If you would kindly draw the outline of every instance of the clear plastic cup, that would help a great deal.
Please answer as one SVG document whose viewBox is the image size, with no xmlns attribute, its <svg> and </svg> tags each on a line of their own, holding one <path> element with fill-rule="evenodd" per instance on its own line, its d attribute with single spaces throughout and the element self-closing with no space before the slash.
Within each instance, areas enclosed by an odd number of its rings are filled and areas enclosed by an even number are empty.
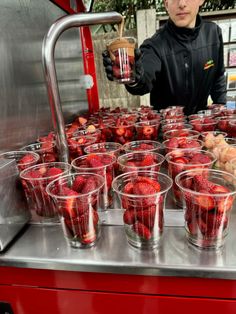
<svg viewBox="0 0 236 314">
<path fill-rule="evenodd" d="M 103 206 L 105 210 L 112 206 L 113 202 L 113 198 L 111 186 L 114 175 L 115 168 L 114 168 L 116 161 L 116 157 L 107 153 L 93 153 L 83 156 L 79 157 L 73 160 L 71 164 L 74 171 L 77 172 L 86 172 L 95 173 L 100 175 L 105 178 L 105 182 L 104 187 L 102 192 L 103 196 Z"/>
<path fill-rule="evenodd" d="M 147 140 L 139 140 L 137 141 L 132 141 L 123 145 L 123 150 L 127 153 L 137 151 L 145 151 L 160 152 L 162 148 L 162 144 L 161 143 L 157 141 Z"/>
<path fill-rule="evenodd" d="M 94 153 L 107 153 L 112 154 L 116 156 L 116 158 L 119 156 L 122 149 L 122 145 L 118 143 L 112 142 L 105 142 L 101 143 L 96 143 L 88 146 L 84 148 L 84 152 L 87 154 Z"/>
<path fill-rule="evenodd" d="M 118 167 L 120 172 L 122 173 L 127 172 L 135 172 L 139 173 L 139 171 L 154 171 L 159 172 L 162 164 L 164 162 L 165 158 L 165 157 L 160 154 L 153 152 L 132 152 L 120 156 L 117 160 Z"/>
<path fill-rule="evenodd" d="M 135 63 L 134 50 L 136 43 L 136 39 L 132 37 L 124 37 L 122 38 L 117 38 L 112 40 L 107 43 L 107 48 L 109 52 L 112 63 L 113 76 L 115 81 L 119 83 L 131 83 L 135 82 Z"/>
<path fill-rule="evenodd" d="M 172 179 L 166 175 L 158 172 L 148 171 L 140 172 L 137 177 L 137 173 L 128 172 L 120 175 L 113 180 L 112 186 L 119 199 L 121 206 L 124 211 L 123 218 L 125 231 L 128 242 L 131 246 L 142 249 L 153 249 L 159 246 L 164 226 L 164 215 L 166 194 L 172 185 Z"/>
<path fill-rule="evenodd" d="M 217 249 L 223 246 L 227 235 L 230 216 L 234 201 L 236 192 L 235 187 L 236 177 L 224 171 L 209 169 L 204 169 L 196 169 L 188 170 L 178 174 L 175 179 L 176 184 L 181 191 L 184 199 L 185 207 L 185 227 L 187 240 L 192 244 L 203 249 Z"/>
<path fill-rule="evenodd" d="M 8 151 L 10 152 L 5 152 L 0 154 L 0 158 L 9 159 L 14 159 L 16 162 L 19 172 L 25 169 L 37 164 L 39 162 L 40 158 L 40 157 L 37 153 L 30 151 Z"/>
<path fill-rule="evenodd" d="M 69 245 L 75 248 L 87 248 L 93 246 L 99 238 L 100 234 L 100 227 L 99 216 L 97 212 L 100 206 L 100 199 L 101 191 L 104 185 L 104 179 L 102 176 L 92 173 L 76 173 L 63 176 L 49 183 L 46 189 L 48 195 L 52 198 L 54 205 L 56 211 L 59 215 L 65 239 L 66 239 Z"/>
<path fill-rule="evenodd" d="M 173 179 L 173 184 L 172 188 L 173 192 L 173 199 L 175 203 L 178 207 L 183 208 L 184 203 L 183 201 L 182 194 L 179 188 L 175 183 L 175 177 L 181 172 L 192 169 L 197 168 L 211 168 L 216 160 L 215 156 L 210 152 L 203 150 L 181 149 L 176 149 L 166 155 L 166 160 L 168 164 L 168 172 L 169 176 Z"/>
<path fill-rule="evenodd" d="M 136 134 L 137 140 L 157 140 L 158 138 L 160 126 L 160 120 L 152 120 L 148 121 L 144 121 L 136 123 L 135 122 Z"/>
<path fill-rule="evenodd" d="M 54 162 L 58 160 L 58 157 L 56 153 L 56 147 L 55 142 L 50 141 L 47 141 L 43 142 L 38 142 L 31 144 L 28 145 L 21 148 L 21 151 L 32 151 L 36 153 L 40 156 L 40 161 L 41 163 Z"/>
<path fill-rule="evenodd" d="M 165 132 L 163 137 L 166 139 L 169 139 L 174 137 L 177 138 L 183 137 L 191 139 L 198 139 L 200 135 L 201 134 L 197 131 L 196 131 L 189 129 L 174 129 Z"/>
<path fill-rule="evenodd" d="M 46 192 L 46 186 L 53 180 L 59 177 L 69 173 L 71 169 L 71 165 L 63 162 L 51 162 L 49 163 L 42 163 L 28 168 L 24 170 L 20 173 L 20 177 L 24 188 L 27 199 L 28 205 L 32 215 L 32 222 L 39 223 L 45 223 L 43 224 L 58 222 L 58 216 L 56 210 L 55 212 L 54 204 Z"/>
</svg>

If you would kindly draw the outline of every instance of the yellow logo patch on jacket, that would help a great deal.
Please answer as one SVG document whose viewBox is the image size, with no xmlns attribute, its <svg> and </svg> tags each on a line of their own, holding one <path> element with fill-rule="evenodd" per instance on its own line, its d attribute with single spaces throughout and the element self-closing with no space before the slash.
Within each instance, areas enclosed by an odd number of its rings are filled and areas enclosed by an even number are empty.
<svg viewBox="0 0 236 314">
<path fill-rule="evenodd" d="M 204 65 L 204 70 L 210 69 L 209 68 L 214 66 L 215 65 L 213 60 L 211 59 L 212 60 L 208 60 Z"/>
</svg>

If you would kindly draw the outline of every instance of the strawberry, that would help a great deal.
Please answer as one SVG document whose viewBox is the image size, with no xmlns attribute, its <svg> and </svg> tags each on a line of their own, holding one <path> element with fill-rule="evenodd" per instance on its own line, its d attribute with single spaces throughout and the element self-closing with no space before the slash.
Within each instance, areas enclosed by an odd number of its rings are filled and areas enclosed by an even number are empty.
<svg viewBox="0 0 236 314">
<path fill-rule="evenodd" d="M 155 163 L 154 159 L 152 155 L 146 155 L 143 159 L 139 164 L 140 167 L 150 166 L 154 164 Z"/>
<path fill-rule="evenodd" d="M 18 164 L 27 164 L 31 163 L 35 161 L 35 157 L 34 156 L 30 154 L 27 154 L 23 156 L 18 162 Z"/>
<path fill-rule="evenodd" d="M 194 200 L 195 204 L 199 206 L 201 210 L 204 210 L 209 211 L 215 208 L 215 202 L 213 197 L 210 197 L 212 196 L 208 194 L 208 191 L 204 190 L 199 190 L 200 193 L 202 193 L 202 195 L 194 195 Z"/>
<path fill-rule="evenodd" d="M 123 220 L 125 224 L 131 225 L 135 223 L 136 219 L 135 211 L 133 210 L 127 210 L 129 209 L 125 210 L 124 214 L 123 215 Z"/>
<path fill-rule="evenodd" d="M 93 230 L 95 229 L 91 230 L 82 236 L 81 242 L 84 244 L 90 244 L 94 242 L 96 240 L 97 236 L 95 230 Z"/>
<path fill-rule="evenodd" d="M 89 177 L 86 181 L 84 185 L 83 186 L 81 193 L 85 194 L 93 191 L 96 190 L 97 186 L 97 184 L 94 178 L 93 177 Z"/>
<path fill-rule="evenodd" d="M 75 191 L 72 190 L 68 188 L 65 191 L 65 187 L 64 189 L 64 193 L 66 191 L 66 196 L 71 196 L 71 197 L 66 199 L 66 200 L 62 202 L 62 208 L 63 206 L 62 214 L 64 217 L 73 218 L 77 217 L 77 197 L 79 194 Z"/>
<path fill-rule="evenodd" d="M 93 168 L 102 167 L 104 166 L 101 160 L 101 157 L 95 154 L 91 154 L 87 156 L 86 161 L 88 164 L 88 166 Z"/>
<path fill-rule="evenodd" d="M 146 136 L 152 135 L 154 132 L 154 127 L 148 126 L 144 126 L 143 129 L 143 134 Z"/>
<path fill-rule="evenodd" d="M 134 184 L 133 191 L 135 195 L 146 195 L 155 194 L 157 192 L 155 188 L 150 184 L 143 181 L 144 182 L 137 182 Z"/>
<path fill-rule="evenodd" d="M 156 210 L 156 206 L 151 206 L 150 208 L 145 210 L 139 211 L 137 213 L 137 218 L 140 222 L 151 230 L 154 226 L 155 220 Z"/>
<path fill-rule="evenodd" d="M 224 213 L 226 211 L 232 210 L 231 209 L 233 205 L 234 199 L 234 197 L 230 195 L 229 196 L 223 197 L 218 200 L 217 201 L 217 209 L 219 213 Z"/>
<path fill-rule="evenodd" d="M 28 177 L 34 179 L 38 178 L 42 178 L 43 177 L 42 173 L 38 170 L 32 170 L 28 172 Z"/>
<path fill-rule="evenodd" d="M 133 188 L 134 186 L 132 182 L 128 182 L 124 187 L 123 189 L 123 193 L 129 194 L 133 194 Z"/>
<path fill-rule="evenodd" d="M 191 148 L 200 147 L 199 141 L 198 143 L 196 140 L 189 140 L 184 143 L 181 143 L 183 144 L 178 147 L 182 148 Z"/>
<path fill-rule="evenodd" d="M 201 175 L 195 175 L 193 178 L 193 182 L 195 186 L 195 190 L 198 191 L 203 189 L 207 191 L 208 192 L 212 192 L 213 188 L 214 190 L 215 185 L 214 183 L 208 180 L 204 177 Z"/>
<path fill-rule="evenodd" d="M 211 192 L 214 194 L 230 193 L 231 191 L 227 188 L 221 185 L 215 185 L 211 188 Z"/>
<path fill-rule="evenodd" d="M 125 128 L 120 127 L 115 130 L 116 134 L 120 137 L 124 136 L 126 131 Z"/>
<path fill-rule="evenodd" d="M 188 159 L 185 157 L 174 157 L 171 161 L 175 163 L 186 164 L 188 164 Z"/>
<path fill-rule="evenodd" d="M 194 164 L 206 164 L 211 162 L 212 161 L 210 157 L 202 153 L 195 153 L 191 159 L 190 159 L 189 163 Z"/>
<path fill-rule="evenodd" d="M 136 178 L 136 182 L 144 182 L 149 184 L 153 186 L 156 192 L 159 192 L 161 190 L 161 186 L 160 186 L 159 182 L 156 181 L 156 180 L 146 177 L 139 176 Z"/>
<path fill-rule="evenodd" d="M 86 181 L 86 180 L 83 176 L 79 175 L 78 175 L 73 182 L 72 187 L 73 190 L 77 192 L 81 192 L 82 189 Z"/>
<path fill-rule="evenodd" d="M 187 227 L 190 234 L 194 236 L 197 235 L 198 231 L 197 223 L 194 221 L 195 222 L 191 221 L 192 222 L 187 221 Z"/>
<path fill-rule="evenodd" d="M 77 120 L 81 126 L 85 125 L 87 123 L 87 119 L 83 117 L 78 117 Z"/>
<path fill-rule="evenodd" d="M 193 178 L 191 177 L 186 177 L 181 179 L 181 184 L 184 188 L 191 189 L 193 185 Z"/>
<path fill-rule="evenodd" d="M 179 146 L 177 138 L 173 137 L 175 138 L 172 138 L 168 140 L 167 139 L 166 147 L 170 149 L 177 148 L 178 148 L 178 144 Z"/>
<path fill-rule="evenodd" d="M 47 174 L 45 174 L 49 177 L 56 176 L 62 174 L 63 170 L 59 168 L 53 167 L 52 167 L 47 170 Z"/>
<path fill-rule="evenodd" d="M 149 240 L 151 237 L 151 233 L 149 229 L 144 225 L 141 223 L 137 221 L 133 226 L 133 231 L 140 237 L 144 238 L 145 240 Z"/>
</svg>

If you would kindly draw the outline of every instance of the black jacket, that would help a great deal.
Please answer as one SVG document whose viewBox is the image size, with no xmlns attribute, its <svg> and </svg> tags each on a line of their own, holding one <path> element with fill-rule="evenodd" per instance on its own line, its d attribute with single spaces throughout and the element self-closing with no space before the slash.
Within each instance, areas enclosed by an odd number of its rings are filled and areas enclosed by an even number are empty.
<svg viewBox="0 0 236 314">
<path fill-rule="evenodd" d="M 226 103 L 226 79 L 224 73 L 223 43 L 221 30 L 215 23 L 208 21 L 204 21 L 198 15 L 195 29 L 179 28 L 170 20 L 150 38 L 144 41 L 140 48 L 142 52 L 142 62 L 144 74 L 139 82 L 134 86 L 125 86 L 131 94 L 142 95 L 150 92 L 151 105 L 156 109 L 160 109 L 172 105 L 181 105 L 185 106 L 185 113 L 190 114 L 206 108 L 208 96 L 210 95 L 214 103 L 222 104 Z"/>
</svg>

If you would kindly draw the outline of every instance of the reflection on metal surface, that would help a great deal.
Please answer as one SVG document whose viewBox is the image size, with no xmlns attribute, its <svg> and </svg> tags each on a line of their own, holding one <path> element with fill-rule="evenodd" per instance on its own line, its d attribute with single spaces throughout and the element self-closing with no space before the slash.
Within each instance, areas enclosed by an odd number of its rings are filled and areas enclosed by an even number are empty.
<svg viewBox="0 0 236 314">
<path fill-rule="evenodd" d="M 7 151 L 21 147 L 35 140 L 40 134 L 44 134 L 52 129 L 51 123 L 50 110 L 48 103 L 46 88 L 43 75 L 42 60 L 41 54 L 43 37 L 52 23 L 60 17 L 65 15 L 65 12 L 60 9 L 50 1 L 46 0 L 33 0 L 29 1 L 13 0 L 0 0 L 0 53 L 1 57 L 0 62 L 0 80 L 1 98 L 0 107 L 1 111 L 0 122 L 0 151 Z M 78 29 L 72 29 L 62 35 L 58 42 L 55 52 L 56 67 L 58 74 L 59 87 L 62 100 L 63 113 L 66 119 L 79 112 L 80 110 L 88 109 L 86 89 L 80 87 L 80 75 L 83 75 L 83 69 L 82 54 L 80 38 Z M 66 89 L 60 86 L 66 84 Z"/>
<path fill-rule="evenodd" d="M 123 226 L 102 226 L 102 232 L 101 237 L 95 247 L 86 250 L 80 249 L 73 249 L 66 244 L 60 225 L 56 225 L 48 227 L 43 227 L 32 225 L 21 236 L 5 253 L 0 255 L 0 265 L 31 268 L 50 269 L 92 272 L 106 272 L 129 274 L 171 276 L 236 279 L 236 266 L 235 232 L 236 214 L 232 215 L 231 225 L 224 249 L 218 251 L 200 250 L 187 243 L 185 236 L 185 232 L 183 227 L 165 227 L 160 248 L 152 251 L 140 251 L 129 246 L 126 239 Z"/>
<path fill-rule="evenodd" d="M 57 41 L 61 34 L 69 28 L 76 27 L 100 24 L 116 23 L 120 23 L 122 21 L 122 17 L 119 13 L 115 12 L 107 12 L 103 13 L 81 13 L 63 17 L 56 21 L 50 28 L 44 38 L 42 50 L 43 65 L 44 69 L 45 78 L 47 83 L 48 97 L 51 110 L 52 122 L 54 129 L 56 137 L 57 150 L 60 161 L 69 162 L 69 153 L 65 131 L 64 122 L 57 80 L 54 57 L 54 52 Z"/>
</svg>

